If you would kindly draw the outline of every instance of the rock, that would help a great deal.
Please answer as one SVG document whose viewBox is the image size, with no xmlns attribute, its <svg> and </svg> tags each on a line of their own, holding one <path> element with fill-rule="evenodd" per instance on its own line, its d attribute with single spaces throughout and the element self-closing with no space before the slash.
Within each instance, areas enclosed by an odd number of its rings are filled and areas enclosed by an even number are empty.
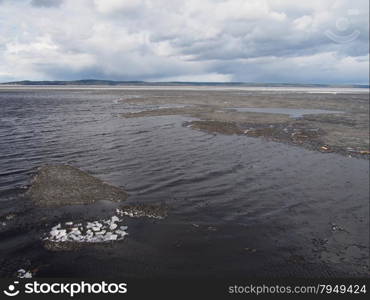
<svg viewBox="0 0 370 300">
<path fill-rule="evenodd" d="M 244 250 L 250 252 L 250 253 L 254 253 L 258 250 L 254 248 L 250 248 L 246 247 L 248 248 L 244 248 Z"/>
<path fill-rule="evenodd" d="M 53 237 L 58 235 L 59 231 L 57 230 L 51 230 L 50 235 L 53 236 Z"/>
<path fill-rule="evenodd" d="M 323 145 L 325 146 L 322 146 L 318 149 L 322 152 L 332 152 L 331 148 L 327 145 Z"/>
<path fill-rule="evenodd" d="M 40 168 L 34 179 L 32 185 L 26 193 L 36 205 L 47 207 L 80 204 L 89 204 L 100 200 L 121 201 L 127 199 L 127 193 L 123 190 L 117 187 L 108 184 L 74 167 L 67 165 L 47 165 Z"/>
<path fill-rule="evenodd" d="M 53 230 L 56 230 L 61 228 L 61 224 L 59 224 L 55 226 L 51 229 Z"/>
<path fill-rule="evenodd" d="M 112 222 L 116 222 L 120 220 L 119 219 L 117 216 L 113 216 L 111 219 Z"/>
<path fill-rule="evenodd" d="M 26 271 L 23 269 L 19 269 L 17 272 L 17 277 L 20 278 L 25 278 L 27 279 L 32 278 L 32 273 L 30 271 Z"/>
<path fill-rule="evenodd" d="M 16 215 L 14 214 L 10 214 L 5 217 L 7 221 L 8 219 L 8 221 L 14 219 Z"/>
<path fill-rule="evenodd" d="M 114 234 L 110 235 L 110 240 L 117 240 L 118 235 Z"/>
</svg>

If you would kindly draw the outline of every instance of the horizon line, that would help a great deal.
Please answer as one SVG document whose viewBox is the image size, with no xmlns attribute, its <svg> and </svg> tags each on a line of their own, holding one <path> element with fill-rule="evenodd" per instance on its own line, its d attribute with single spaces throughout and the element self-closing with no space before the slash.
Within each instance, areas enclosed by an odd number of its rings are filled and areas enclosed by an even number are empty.
<svg viewBox="0 0 370 300">
<path fill-rule="evenodd" d="M 365 87 L 369 88 L 370 84 L 354 83 L 315 83 L 293 82 L 254 82 L 232 81 L 156 81 L 134 80 L 122 80 L 104 79 L 100 79 L 88 78 L 86 79 L 64 80 L 18 80 L 14 81 L 0 82 L 1 85 L 12 84 L 16 84 L 29 83 L 37 85 L 41 85 L 41 83 L 50 83 L 47 85 L 52 85 L 53 82 L 57 83 L 82 82 L 88 82 L 95 81 L 99 82 L 123 83 L 150 84 L 198 84 L 196 85 L 205 84 L 210 85 L 214 84 L 235 85 L 239 84 L 240 85 L 246 84 L 247 85 L 293 85 L 300 86 L 298 85 L 315 86 L 352 86 Z"/>
</svg>

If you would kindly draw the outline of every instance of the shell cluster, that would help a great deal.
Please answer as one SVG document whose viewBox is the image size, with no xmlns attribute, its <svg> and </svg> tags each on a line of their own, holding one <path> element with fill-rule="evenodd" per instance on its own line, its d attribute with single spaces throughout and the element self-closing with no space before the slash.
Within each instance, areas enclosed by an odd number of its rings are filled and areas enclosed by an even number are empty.
<svg viewBox="0 0 370 300">
<path fill-rule="evenodd" d="M 70 242 L 93 243 L 99 243 L 119 240 L 123 240 L 127 234 L 127 226 L 121 226 L 122 219 L 116 216 L 113 216 L 109 219 L 83 223 L 66 222 L 62 224 L 60 223 L 55 226 L 51 228 L 51 230 L 48 234 L 44 239 L 53 242 Z"/>
</svg>

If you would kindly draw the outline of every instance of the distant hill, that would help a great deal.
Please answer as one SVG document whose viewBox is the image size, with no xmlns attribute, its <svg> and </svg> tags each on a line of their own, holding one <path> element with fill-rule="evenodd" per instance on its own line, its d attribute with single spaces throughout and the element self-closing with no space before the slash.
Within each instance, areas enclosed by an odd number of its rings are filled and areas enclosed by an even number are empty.
<svg viewBox="0 0 370 300">
<path fill-rule="evenodd" d="M 81 79 L 83 80 L 61 81 L 29 81 L 29 80 L 10 82 L 0 83 L 0 84 L 5 85 L 52 85 L 56 86 L 73 85 L 99 85 L 114 86 L 127 85 L 164 86 L 179 85 L 202 86 L 237 86 L 270 87 L 336 87 L 359 88 L 369 88 L 369 85 L 339 85 L 317 84 L 305 84 L 283 83 L 255 83 L 233 82 L 166 82 L 156 82 L 134 81 L 118 81 L 110 80 L 88 79 Z"/>
<path fill-rule="evenodd" d="M 139 81 L 118 81 L 106 80 L 86 79 L 82 79 L 84 80 L 63 81 L 31 81 L 27 80 L 23 81 L 7 82 L 1 84 L 14 85 L 112 85 L 133 84 L 142 84 L 145 82 Z"/>
</svg>

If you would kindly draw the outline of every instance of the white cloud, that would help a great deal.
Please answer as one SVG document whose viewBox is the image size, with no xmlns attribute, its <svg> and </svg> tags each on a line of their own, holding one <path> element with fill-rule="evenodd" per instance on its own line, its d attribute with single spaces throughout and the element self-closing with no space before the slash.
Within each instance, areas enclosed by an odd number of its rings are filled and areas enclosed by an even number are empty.
<svg viewBox="0 0 370 300">
<path fill-rule="evenodd" d="M 308 29 L 312 26 L 313 20 L 314 19 L 310 16 L 305 15 L 303 16 L 298 18 L 293 21 L 293 25 L 299 30 L 304 30 L 304 31 Z"/>
<path fill-rule="evenodd" d="M 21 78 L 26 78 L 24 73 L 26 73 L 28 77 L 39 79 L 47 77 L 50 66 L 57 68 L 67 68 L 74 72 L 82 70 L 87 67 L 93 66 L 96 62 L 95 58 L 93 55 L 86 53 L 75 53 L 72 51 L 64 51 L 57 45 L 51 41 L 50 37 L 46 36 L 37 38 L 35 41 L 29 43 L 11 42 L 7 44 L 3 56 L 5 62 L 2 66 L 8 76 L 11 74 L 16 77 Z"/>
<path fill-rule="evenodd" d="M 119 11 L 131 11 L 140 8 L 143 4 L 144 6 L 144 1 L 138 0 L 94 0 L 94 3 L 96 8 L 98 12 L 107 14 L 109 13 L 113 13 Z"/>
<path fill-rule="evenodd" d="M 166 82 L 175 82 L 173 81 L 180 82 L 230 82 L 232 78 L 232 76 L 228 74 L 210 73 L 206 73 L 208 74 L 187 75 L 178 76 L 161 78 L 159 81 Z M 152 81 L 156 81 L 155 77 L 154 79 L 153 77 Z"/>
<path fill-rule="evenodd" d="M 74 79 L 92 77 L 128 80 L 225 81 L 276 81 L 359 82 L 368 83 L 368 32 L 368 0 L 351 1 L 347 0 L 313 0 L 309 2 L 290 0 L 106 0 L 57 0 L 51 1 L 37 0 L 2 0 L 0 4 L 0 81 L 23 79 Z M 361 33 L 356 39 L 348 43 L 339 44 L 324 34 L 329 30 L 340 37 L 345 37 L 356 30 Z M 338 18 L 347 20 L 346 26 L 338 27 Z"/>
</svg>

